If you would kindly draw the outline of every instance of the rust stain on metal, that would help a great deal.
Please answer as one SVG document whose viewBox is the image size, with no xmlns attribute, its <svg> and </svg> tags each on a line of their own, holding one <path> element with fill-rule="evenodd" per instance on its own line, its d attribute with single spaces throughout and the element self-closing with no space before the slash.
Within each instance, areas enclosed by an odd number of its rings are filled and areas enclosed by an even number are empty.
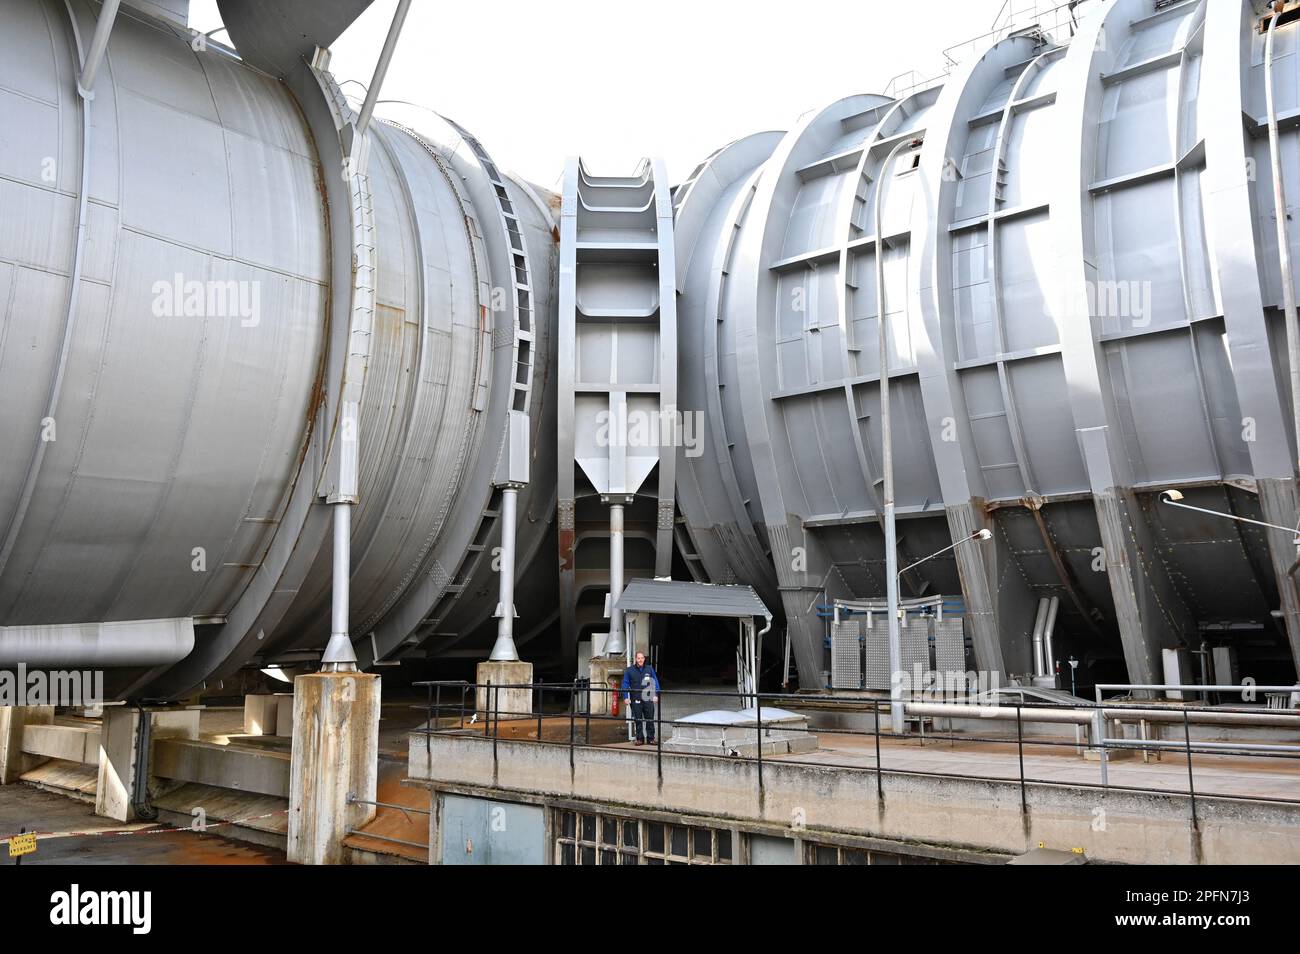
<svg viewBox="0 0 1300 954">
<path fill-rule="evenodd" d="M 577 532 L 573 529 L 560 528 L 558 532 L 559 542 L 559 548 L 560 570 L 565 571 L 574 569 L 573 558 Z"/>
</svg>

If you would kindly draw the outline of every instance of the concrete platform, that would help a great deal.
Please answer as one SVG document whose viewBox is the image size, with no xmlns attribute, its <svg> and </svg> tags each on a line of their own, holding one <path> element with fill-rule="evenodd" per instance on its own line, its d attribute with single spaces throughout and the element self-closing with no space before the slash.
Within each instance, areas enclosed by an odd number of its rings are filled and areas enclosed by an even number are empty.
<svg viewBox="0 0 1300 954">
<path fill-rule="evenodd" d="M 20 775 L 20 781 L 54 793 L 85 800 L 94 805 L 98 780 L 98 766 L 52 759 Z"/>
<path fill-rule="evenodd" d="M 19 784 L 0 789 L 0 841 L 22 828 L 52 833 L 38 840 L 38 851 L 24 859 L 24 865 L 75 864 L 108 865 L 122 864 L 219 865 L 276 865 L 285 863 L 283 853 L 237 842 L 215 835 L 186 831 L 145 834 L 97 834 L 126 827 L 133 831 L 156 831 L 162 826 L 136 823 L 128 826 L 93 815 L 93 806 L 27 785 Z"/>
<path fill-rule="evenodd" d="M 873 736 L 835 737 L 823 731 L 817 752 L 763 757 L 761 769 L 756 760 L 636 748 L 625 743 L 569 747 L 457 732 L 411 738 L 410 774 L 414 784 L 424 784 L 436 793 L 555 806 L 578 803 L 591 812 L 615 805 L 622 814 L 668 814 L 705 827 L 730 826 L 761 834 L 810 840 L 856 837 L 988 857 L 1021 855 L 1038 846 L 1083 853 L 1089 859 L 1112 863 L 1215 864 L 1300 863 L 1300 764 L 1289 759 L 1195 755 L 1196 822 L 1190 813 L 1185 760 L 1171 757 L 1147 765 L 1136 759 L 1109 764 L 1109 787 L 1101 788 L 1099 765 L 1079 759 L 1072 744 L 1055 747 L 1033 739 L 1024 749 L 1026 784 L 1021 788 L 1016 745 L 881 737 L 879 773 Z"/>
<path fill-rule="evenodd" d="M 928 742 L 923 745 L 915 738 L 901 740 L 885 736 L 881 740 L 881 764 L 886 771 L 919 772 L 988 779 L 1019 780 L 1018 756 L 1015 744 Z M 1300 799 L 1300 761 L 1282 758 L 1251 758 L 1197 754 L 1192 759 L 1197 797 L 1215 795 L 1250 798 Z M 1074 785 L 1100 786 L 1100 764 L 1078 758 L 1072 745 L 1057 746 L 1025 743 L 1025 775 L 1028 780 Z M 1139 758 L 1108 762 L 1108 785 L 1182 793 L 1187 791 L 1187 764 L 1184 755 L 1166 752 L 1164 760 L 1143 763 Z M 873 737 L 823 735 L 818 751 L 788 758 L 809 765 L 839 765 L 855 768 L 875 768 L 875 743 Z"/>
<path fill-rule="evenodd" d="M 211 834 L 236 841 L 245 842 L 273 850 L 284 856 L 287 829 L 288 799 L 248 792 L 241 792 L 195 783 L 188 783 L 153 799 L 152 804 L 158 812 L 158 821 L 168 827 L 193 827 L 196 819 L 196 809 L 200 809 Z"/>
</svg>

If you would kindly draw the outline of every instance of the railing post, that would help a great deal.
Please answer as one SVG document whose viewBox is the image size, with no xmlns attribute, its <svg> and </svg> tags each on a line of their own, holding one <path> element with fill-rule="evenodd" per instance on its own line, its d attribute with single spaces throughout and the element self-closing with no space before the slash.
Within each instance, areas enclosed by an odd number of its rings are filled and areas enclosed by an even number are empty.
<svg viewBox="0 0 1300 954">
<path fill-rule="evenodd" d="M 535 702 L 537 710 L 537 742 L 542 742 L 542 703 L 544 695 L 544 690 L 538 682 L 534 679 L 533 689 L 535 697 Z"/>
<path fill-rule="evenodd" d="M 1027 814 L 1027 801 L 1024 765 L 1022 718 L 1021 705 L 1016 703 L 1016 719 L 1019 765 L 1019 774 L 1022 808 L 1022 815 Z"/>
<path fill-rule="evenodd" d="M 460 729 L 464 731 L 465 725 L 466 696 L 468 687 L 468 684 L 462 684 L 461 689 L 460 712 Z"/>
<path fill-rule="evenodd" d="M 575 762 L 575 756 L 574 751 L 576 731 L 576 710 L 578 698 L 578 680 L 575 676 L 573 683 L 570 710 L 569 733 L 569 756 L 571 775 L 574 770 Z"/>
<path fill-rule="evenodd" d="M 1102 787 L 1108 789 L 1108 765 L 1106 740 L 1106 721 L 1104 711 L 1099 701 L 1093 718 L 1092 731 L 1095 737 L 1092 741 L 1100 749 L 1099 762 Z"/>
<path fill-rule="evenodd" d="M 880 734 L 879 713 L 879 701 L 875 700 L 873 704 L 874 716 L 873 720 L 876 760 L 878 799 L 879 803 L 883 806 L 883 791 Z"/>
<path fill-rule="evenodd" d="M 441 683 L 437 685 L 437 709 L 431 711 L 426 729 L 426 757 L 431 769 L 431 741 L 432 735 L 437 723 L 438 713 L 440 709 Z M 433 698 L 434 686 L 429 686 L 430 702 L 432 702 Z"/>
<path fill-rule="evenodd" d="M 1185 733 L 1185 742 L 1187 758 L 1187 764 L 1192 823 L 1194 831 L 1199 831 L 1199 827 L 1196 804 L 1191 746 L 1190 739 L 1190 724 L 1187 710 L 1184 706 L 1183 717 Z"/>
<path fill-rule="evenodd" d="M 763 745 L 761 711 L 761 700 L 758 695 L 757 690 L 757 679 L 755 679 L 755 695 L 754 693 L 756 717 L 758 772 L 758 779 L 760 794 L 764 791 L 764 782 L 762 750 Z"/>
<path fill-rule="evenodd" d="M 660 785 L 662 785 L 662 719 L 661 715 L 662 705 L 662 692 L 660 692 L 658 701 L 655 705 L 655 722 L 654 722 L 656 745 L 657 775 Z"/>
<path fill-rule="evenodd" d="M 496 716 L 497 710 L 497 702 L 496 691 L 490 678 L 487 682 L 487 700 L 490 708 L 488 715 L 492 728 L 494 777 L 494 785 L 496 779 L 498 764 L 498 748 L 499 720 Z"/>
</svg>

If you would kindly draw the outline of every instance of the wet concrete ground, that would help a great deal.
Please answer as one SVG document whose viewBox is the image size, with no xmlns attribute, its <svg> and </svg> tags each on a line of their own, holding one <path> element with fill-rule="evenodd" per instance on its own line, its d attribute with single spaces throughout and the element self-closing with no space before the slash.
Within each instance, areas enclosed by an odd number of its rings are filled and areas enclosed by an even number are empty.
<svg viewBox="0 0 1300 954">
<path fill-rule="evenodd" d="M 20 783 L 0 787 L 0 838 L 16 833 L 25 825 L 29 831 L 54 832 L 55 836 L 38 838 L 38 852 L 23 858 L 23 865 L 85 864 L 90 865 L 152 865 L 156 864 L 205 865 L 277 865 L 286 863 L 282 853 L 229 840 L 216 835 L 188 831 L 119 835 L 109 834 L 56 836 L 66 832 L 99 832 L 124 828 L 158 831 L 163 826 L 127 825 L 94 816 L 93 805 Z M 6 846 L 0 850 L 0 866 L 13 865 Z"/>
</svg>

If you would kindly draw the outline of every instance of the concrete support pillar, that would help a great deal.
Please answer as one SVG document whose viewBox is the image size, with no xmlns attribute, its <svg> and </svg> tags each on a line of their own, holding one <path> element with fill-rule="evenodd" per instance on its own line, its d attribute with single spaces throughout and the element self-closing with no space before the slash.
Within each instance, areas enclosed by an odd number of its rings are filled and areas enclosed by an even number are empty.
<svg viewBox="0 0 1300 954">
<path fill-rule="evenodd" d="M 99 770 L 96 797 L 96 814 L 119 821 L 129 821 L 135 818 L 134 804 L 138 801 L 137 764 L 141 754 L 139 744 L 140 708 L 126 706 L 111 706 L 104 709 L 101 726 L 99 754 Z M 198 739 L 201 707 L 164 709 L 149 712 L 151 741 L 166 738 Z"/>
<path fill-rule="evenodd" d="M 381 696 L 381 679 L 376 675 L 344 672 L 324 672 L 297 677 L 294 684 L 294 708 L 287 855 L 289 861 L 306 864 L 343 864 L 347 857 L 343 842 L 349 829 L 360 828 L 374 816 L 375 806 L 364 802 L 348 804 L 349 795 L 373 803 L 377 789 L 378 730 Z"/>
<path fill-rule="evenodd" d="M 54 715 L 54 706 L 33 706 L 29 707 L 0 707 L 0 785 L 13 783 L 26 771 L 33 767 L 44 759 L 25 756 L 22 748 L 23 736 L 26 726 L 51 723 Z"/>
<path fill-rule="evenodd" d="M 276 734 L 277 713 L 279 697 L 271 694 L 253 694 L 245 696 L 244 709 L 244 734 L 258 736 Z"/>
<path fill-rule="evenodd" d="M 534 670 L 532 663 L 520 661 L 488 661 L 477 664 L 475 681 L 479 687 L 476 691 L 476 709 L 483 714 L 493 710 L 493 714 L 505 718 L 533 714 L 532 690 L 528 688 L 499 688 L 504 687 L 524 687 L 532 685 Z M 492 699 L 486 686 L 489 681 L 492 685 Z"/>
<path fill-rule="evenodd" d="M 139 756 L 138 739 L 139 710 L 133 707 L 116 706 L 105 708 L 102 723 L 95 814 L 123 822 L 134 819 L 135 786 L 136 764 Z"/>
</svg>

